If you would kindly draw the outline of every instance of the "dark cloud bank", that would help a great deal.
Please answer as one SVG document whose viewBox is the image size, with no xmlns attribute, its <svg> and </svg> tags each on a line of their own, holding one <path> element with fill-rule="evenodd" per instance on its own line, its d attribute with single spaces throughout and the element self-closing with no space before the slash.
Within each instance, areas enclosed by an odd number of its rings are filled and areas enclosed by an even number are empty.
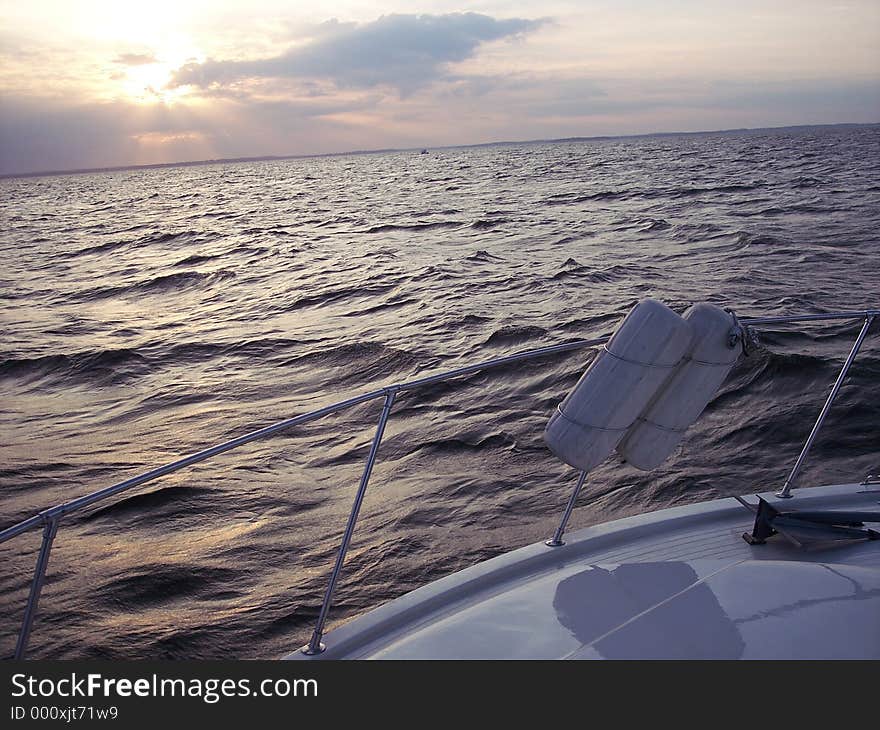
<svg viewBox="0 0 880 730">
<path fill-rule="evenodd" d="M 293 48 L 280 56 L 252 61 L 232 61 L 212 60 L 184 65 L 174 76 L 173 85 L 192 85 L 205 88 L 248 78 L 315 78 L 331 80 L 339 87 L 367 88 L 385 85 L 397 88 L 404 96 L 432 83 L 446 74 L 446 65 L 471 58 L 482 43 L 523 35 L 535 30 L 548 21 L 514 18 L 501 20 L 475 13 L 455 13 L 444 15 L 387 15 L 369 23 L 360 24 L 331 21 L 322 25 L 316 38 L 306 45 Z"/>
</svg>

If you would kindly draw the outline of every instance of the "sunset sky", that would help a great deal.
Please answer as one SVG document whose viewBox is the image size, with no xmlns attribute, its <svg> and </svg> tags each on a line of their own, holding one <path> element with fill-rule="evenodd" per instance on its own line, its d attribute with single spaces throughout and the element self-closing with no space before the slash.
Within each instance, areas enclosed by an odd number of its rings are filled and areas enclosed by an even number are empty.
<svg viewBox="0 0 880 730">
<path fill-rule="evenodd" d="M 524 0 L 457 1 L 333 0 L 326 2 L 267 0 L 28 0 L 0 0 L 0 173 L 21 172 L 247 156 L 305 154 L 388 147 L 423 147 L 507 140 L 820 123 L 880 121 L 880 2 L 872 0 L 781 1 L 599 0 L 531 2 Z"/>
</svg>

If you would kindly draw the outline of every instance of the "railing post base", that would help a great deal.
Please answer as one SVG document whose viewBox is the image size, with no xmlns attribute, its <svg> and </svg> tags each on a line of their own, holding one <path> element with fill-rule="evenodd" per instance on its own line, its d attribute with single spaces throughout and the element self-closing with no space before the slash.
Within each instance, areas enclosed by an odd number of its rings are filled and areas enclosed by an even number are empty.
<svg viewBox="0 0 880 730">
<path fill-rule="evenodd" d="M 564 545 L 563 535 L 579 494 L 582 488 L 587 475 L 587 470 L 580 470 L 577 483 L 568 501 L 563 517 L 553 537 L 544 542 L 546 546 L 553 547 L 558 547 Z"/>
<path fill-rule="evenodd" d="M 323 642 L 319 642 L 316 648 L 313 648 L 311 644 L 307 644 L 300 649 L 301 653 L 308 656 L 313 656 L 318 655 L 322 653 L 326 650 L 326 646 Z"/>
</svg>

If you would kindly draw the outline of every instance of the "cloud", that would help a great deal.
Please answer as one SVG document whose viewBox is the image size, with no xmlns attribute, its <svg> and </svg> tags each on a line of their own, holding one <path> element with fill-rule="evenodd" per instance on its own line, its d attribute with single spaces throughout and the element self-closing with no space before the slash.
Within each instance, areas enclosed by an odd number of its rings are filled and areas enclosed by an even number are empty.
<svg viewBox="0 0 880 730">
<path fill-rule="evenodd" d="M 204 159 L 329 152 L 360 147 L 391 147 L 400 141 L 372 124 L 366 131 L 345 116 L 368 113 L 377 101 L 368 93 L 353 99 L 321 99 L 297 101 L 240 101 L 233 99 L 215 99 L 208 110 L 200 106 L 129 103 L 122 101 L 70 104 L 62 100 L 5 95 L 0 106 L 0 175 L 39 171 L 91 168 Z"/>
<path fill-rule="evenodd" d="M 6 31 L 0 31 L 0 55 L 9 55 L 21 53 L 25 50 L 25 46 L 24 39 Z"/>
<path fill-rule="evenodd" d="M 206 123 L 185 109 L 171 110 L 160 105 L 149 106 L 118 102 L 69 104 L 62 100 L 7 95 L 0 110 L 0 173 L 40 170 L 55 170 L 119 165 L 120 161 L 137 163 L 154 161 L 142 158 L 138 135 L 145 132 L 164 133 L 169 136 L 190 131 L 200 131 Z M 175 152 L 181 153 L 182 144 Z"/>
<path fill-rule="evenodd" d="M 335 20 L 322 24 L 310 42 L 296 46 L 276 57 L 246 61 L 209 60 L 203 63 L 187 63 L 175 73 L 171 82 L 173 86 L 191 85 L 206 88 L 252 78 L 316 78 L 330 80 L 341 88 L 395 87 L 404 96 L 429 85 L 446 74 L 448 64 L 464 61 L 473 56 L 480 45 L 488 42 L 520 36 L 535 30 L 548 21 L 516 18 L 498 19 L 475 13 L 453 13 L 444 15 L 387 15 L 368 23 L 340 23 Z"/>
<path fill-rule="evenodd" d="M 114 63 L 127 66 L 132 66 L 147 65 L 157 63 L 158 60 L 154 54 L 150 53 L 143 54 L 131 53 L 124 53 L 119 55 L 114 59 Z"/>
</svg>

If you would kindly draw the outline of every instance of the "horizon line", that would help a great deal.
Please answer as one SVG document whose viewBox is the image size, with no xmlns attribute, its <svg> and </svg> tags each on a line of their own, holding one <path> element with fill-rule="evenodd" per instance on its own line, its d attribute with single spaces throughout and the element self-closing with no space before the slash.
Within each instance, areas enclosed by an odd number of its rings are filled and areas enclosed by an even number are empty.
<svg viewBox="0 0 880 730">
<path fill-rule="evenodd" d="M 419 147 L 386 148 L 289 155 L 271 155 L 179 161 L 147 164 L 133 164 L 105 167 L 83 168 L 4 173 L 0 173 L 0 179 L 6 179 L 116 172 L 221 164 L 300 159 L 307 159 L 429 150 L 443 150 L 525 144 L 549 144 L 567 142 L 580 142 L 677 136 L 690 136 L 795 129 L 849 127 L 868 127 L 880 125 L 878 122 L 843 122 L 837 123 L 785 125 L 781 126 L 733 128 L 714 130 L 657 132 L 610 135 L 578 136 L 521 140 L 511 140 Z"/>
</svg>

